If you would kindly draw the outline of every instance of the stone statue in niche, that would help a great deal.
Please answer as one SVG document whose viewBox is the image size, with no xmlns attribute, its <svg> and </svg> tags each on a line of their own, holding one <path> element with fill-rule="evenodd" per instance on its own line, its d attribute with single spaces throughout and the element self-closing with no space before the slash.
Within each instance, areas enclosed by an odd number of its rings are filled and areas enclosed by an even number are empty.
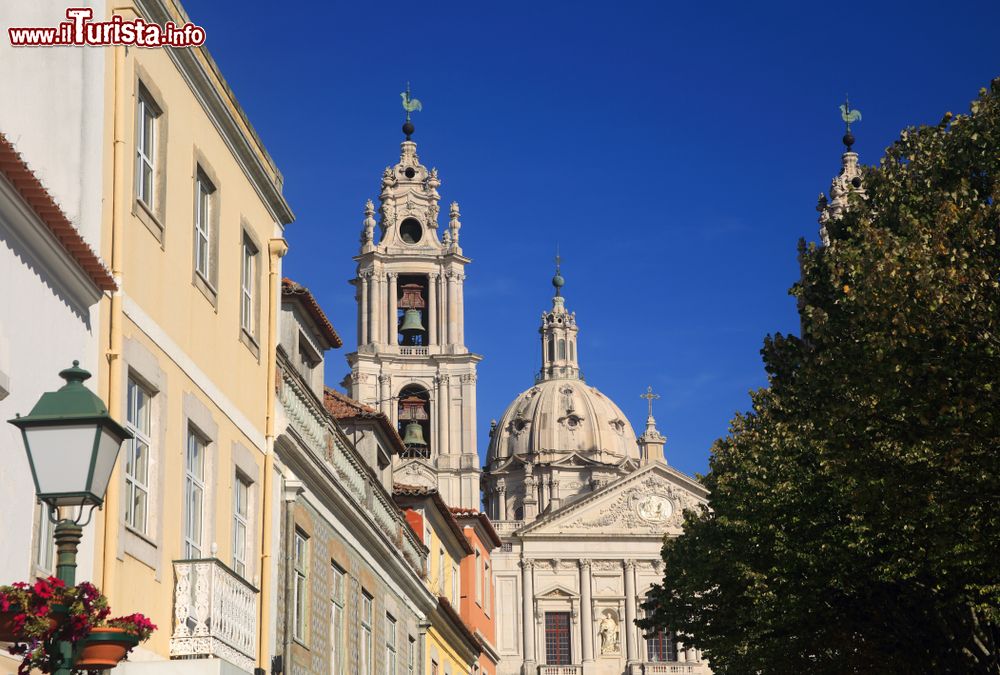
<svg viewBox="0 0 1000 675">
<path fill-rule="evenodd" d="M 610 611 L 606 611 L 599 624 L 599 632 L 601 643 L 601 654 L 620 654 L 620 649 L 619 628 Z"/>
</svg>

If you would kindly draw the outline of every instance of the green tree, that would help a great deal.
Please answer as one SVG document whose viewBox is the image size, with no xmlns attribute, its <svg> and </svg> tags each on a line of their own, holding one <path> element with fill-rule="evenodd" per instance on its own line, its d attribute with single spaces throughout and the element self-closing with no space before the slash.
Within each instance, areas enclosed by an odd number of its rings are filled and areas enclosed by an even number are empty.
<svg viewBox="0 0 1000 675">
<path fill-rule="evenodd" d="M 1000 245 L 1000 78 L 972 104 L 970 115 L 946 115 L 939 125 L 904 130 L 877 167 L 865 169 L 866 201 L 855 197 L 846 215 L 828 225 L 831 242 L 826 248 L 800 243 L 801 279 L 790 291 L 799 301 L 802 337 L 773 335 L 762 348 L 769 386 L 752 394 L 752 410 L 733 419 L 728 436 L 716 442 L 705 483 L 711 492 L 711 511 L 686 513 L 684 535 L 664 544 L 665 577 L 646 603 L 645 629 L 670 627 L 687 643 L 701 648 L 718 674 L 849 673 L 1000 673 Z"/>
</svg>

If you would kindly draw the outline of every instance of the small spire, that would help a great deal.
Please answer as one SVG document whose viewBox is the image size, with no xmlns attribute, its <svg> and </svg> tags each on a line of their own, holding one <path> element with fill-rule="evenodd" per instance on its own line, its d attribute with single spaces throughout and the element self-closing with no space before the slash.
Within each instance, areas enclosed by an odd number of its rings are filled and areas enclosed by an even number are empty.
<svg viewBox="0 0 1000 675">
<path fill-rule="evenodd" d="M 561 289 L 565 284 L 565 280 L 561 273 L 561 258 L 558 245 L 557 246 L 557 252 L 555 258 L 556 269 L 555 274 L 552 279 L 552 285 L 555 287 L 556 297 L 561 297 Z"/>
<path fill-rule="evenodd" d="M 841 117 L 847 127 L 843 140 L 846 149 L 842 156 L 841 172 L 832 180 L 829 197 L 821 193 L 816 209 L 820 212 L 820 240 L 825 247 L 830 245 L 828 225 L 843 214 L 848 208 L 850 195 L 855 194 L 864 200 L 867 196 L 864 188 L 862 173 L 857 153 L 852 150 L 855 139 L 851 131 L 851 123 L 862 120 L 860 110 L 850 108 L 849 99 L 845 97 L 845 103 L 840 105 Z"/>
</svg>

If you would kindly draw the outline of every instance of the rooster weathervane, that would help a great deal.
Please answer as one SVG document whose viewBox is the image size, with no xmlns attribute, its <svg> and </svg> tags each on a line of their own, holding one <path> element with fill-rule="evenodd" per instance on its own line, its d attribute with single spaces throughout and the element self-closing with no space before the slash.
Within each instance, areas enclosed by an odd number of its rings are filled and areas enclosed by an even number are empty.
<svg viewBox="0 0 1000 675">
<path fill-rule="evenodd" d="M 843 121 L 846 123 L 846 132 L 850 133 L 851 129 L 849 125 L 853 122 L 861 121 L 862 117 L 861 112 L 856 109 L 851 109 L 848 97 L 845 94 L 845 103 L 840 105 L 841 116 Z"/>
<path fill-rule="evenodd" d="M 422 111 L 422 104 L 420 100 L 411 97 L 410 86 L 408 81 L 406 91 L 401 92 L 402 105 L 406 113 L 406 121 L 409 122 L 410 120 L 411 113 L 417 111 Z"/>
</svg>

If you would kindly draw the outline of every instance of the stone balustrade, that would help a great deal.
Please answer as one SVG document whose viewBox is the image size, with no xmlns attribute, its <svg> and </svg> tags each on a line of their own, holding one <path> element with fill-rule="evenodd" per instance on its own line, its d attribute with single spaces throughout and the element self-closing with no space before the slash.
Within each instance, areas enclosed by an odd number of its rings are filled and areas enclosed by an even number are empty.
<svg viewBox="0 0 1000 675">
<path fill-rule="evenodd" d="M 247 672 L 253 672 L 257 653 L 257 589 L 241 578 L 217 558 L 174 561 L 174 629 L 170 639 L 169 652 L 171 657 L 202 658 L 219 657 Z"/>
<path fill-rule="evenodd" d="M 494 528 L 501 537 L 509 535 L 526 524 L 524 520 L 497 520 L 495 521 L 491 521 Z"/>
<path fill-rule="evenodd" d="M 582 675 L 583 670 L 581 665 L 540 665 L 538 671 L 540 675 Z"/>
</svg>

